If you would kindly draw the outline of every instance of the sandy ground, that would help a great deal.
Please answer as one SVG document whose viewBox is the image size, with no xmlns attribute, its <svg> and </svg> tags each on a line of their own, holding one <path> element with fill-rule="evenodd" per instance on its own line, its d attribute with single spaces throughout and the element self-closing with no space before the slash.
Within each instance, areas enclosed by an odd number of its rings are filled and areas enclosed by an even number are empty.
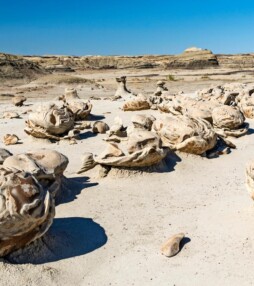
<svg viewBox="0 0 254 286">
<path fill-rule="evenodd" d="M 50 230 L 40 241 L 13 255 L 0 263 L 1 285 L 142 285 L 254 285 L 252 264 L 254 257 L 254 223 L 254 205 L 245 188 L 244 181 L 244 172 L 247 161 L 254 158 L 254 120 L 248 120 L 250 127 L 249 134 L 234 141 L 238 148 L 230 154 L 211 159 L 180 153 L 170 155 L 167 159 L 169 170 L 163 173 L 143 173 L 129 176 L 98 178 L 94 172 L 75 175 L 81 165 L 81 155 L 85 152 L 100 153 L 105 148 L 104 135 L 95 135 L 85 130 L 76 146 L 65 142 L 54 144 L 41 140 L 34 141 L 23 131 L 27 115 L 22 115 L 22 119 L 0 119 L 0 139 L 7 133 L 16 133 L 20 138 L 22 143 L 6 148 L 15 154 L 43 148 L 55 149 L 66 155 L 70 161 L 66 173 L 69 191 L 65 195 L 62 202 L 56 209 L 56 217 Z M 125 125 L 129 125 L 131 116 L 137 112 L 124 112 L 119 109 L 123 102 L 93 101 L 93 120 L 102 119 L 110 125 L 117 114 L 122 118 Z M 168 258 L 160 254 L 160 246 L 168 237 L 182 231 L 187 235 L 180 252 L 176 257 Z M 30 109 L 34 109 L 38 101 L 46 101 L 48 96 L 35 98 L 36 91 L 32 92 L 26 106 L 20 108 L 14 107 L 5 99 L 0 106 L 0 112 L 14 110 L 20 113 Z M 86 86 L 79 89 L 82 98 L 87 98 L 91 89 Z M 48 94 L 51 98 L 63 91 L 64 85 L 53 88 L 54 93 Z M 152 114 L 157 117 L 162 115 L 157 111 L 142 111 L 141 113 Z M 110 93 L 110 87 L 107 91 L 99 90 L 91 91 L 105 95 Z M 191 84 L 190 93 L 198 86 Z M 115 74 L 111 73 L 109 77 L 113 78 Z M 1 142 L 0 147 L 6 147 Z"/>
</svg>

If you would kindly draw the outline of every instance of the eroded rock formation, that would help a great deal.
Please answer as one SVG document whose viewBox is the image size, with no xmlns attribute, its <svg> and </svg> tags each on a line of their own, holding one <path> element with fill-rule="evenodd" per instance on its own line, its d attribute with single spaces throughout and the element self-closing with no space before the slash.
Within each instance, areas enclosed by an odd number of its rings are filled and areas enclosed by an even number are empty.
<svg viewBox="0 0 254 286">
<path fill-rule="evenodd" d="M 114 96 L 115 98 L 119 98 L 129 96 L 135 96 L 132 92 L 127 89 L 126 84 L 126 76 L 124 76 L 116 78 L 116 81 L 118 85 L 117 89 Z"/>
<path fill-rule="evenodd" d="M 52 223 L 55 214 L 54 201 L 49 191 L 43 188 L 36 178 L 29 174 L 22 172 L 15 172 L 1 168 L 0 171 L 0 246 L 0 256 L 2 257 L 17 249 L 21 248 L 42 236 L 48 229 Z"/>
<path fill-rule="evenodd" d="M 224 105 L 214 109 L 212 112 L 213 125 L 215 132 L 221 136 L 226 137 L 228 136 L 239 137 L 246 134 L 248 131 L 248 125 L 244 123 L 245 119 L 244 116 L 238 107 Z"/>
<path fill-rule="evenodd" d="M 61 186 L 64 172 L 69 162 L 68 158 L 62 154 L 56 151 L 52 150 L 40 150 L 42 151 L 33 152 L 22 154 L 10 156 L 4 160 L 3 165 L 4 168 L 9 170 L 26 172 L 30 174 L 36 178 L 42 186 L 48 190 L 51 194 L 53 198 L 61 197 Z"/>
<path fill-rule="evenodd" d="M 56 140 L 60 140 L 61 138 L 60 136 L 66 135 L 74 126 L 74 117 L 72 112 L 71 112 L 65 107 L 60 108 L 54 104 L 46 104 L 48 105 L 43 105 L 38 108 L 35 112 L 30 113 L 27 122 L 26 120 L 26 125 L 25 132 L 30 135 L 37 138 L 46 138 Z"/>
<path fill-rule="evenodd" d="M 194 154 L 200 155 L 209 150 L 215 147 L 217 138 L 216 134 L 213 130 L 212 125 L 207 121 L 200 118 L 193 118 L 183 115 L 177 116 L 168 116 L 161 120 L 157 120 L 154 122 L 152 130 L 156 132 L 160 137 L 163 143 L 163 147 L 168 147 L 173 150 L 176 150 Z"/>
</svg>

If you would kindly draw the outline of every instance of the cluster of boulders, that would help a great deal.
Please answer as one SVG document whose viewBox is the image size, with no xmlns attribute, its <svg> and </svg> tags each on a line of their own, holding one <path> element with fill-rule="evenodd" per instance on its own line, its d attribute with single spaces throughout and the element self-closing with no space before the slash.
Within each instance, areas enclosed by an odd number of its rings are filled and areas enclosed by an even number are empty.
<svg viewBox="0 0 254 286">
<path fill-rule="evenodd" d="M 119 117 L 115 118 L 114 125 L 108 126 L 104 121 L 97 121 L 92 124 L 83 121 L 87 119 L 92 109 L 92 104 L 88 101 L 83 101 L 78 95 L 76 89 L 66 89 L 64 95 L 59 97 L 59 101 L 41 105 L 36 111 L 30 112 L 26 123 L 25 132 L 33 137 L 54 140 L 56 141 L 77 138 L 81 129 L 91 128 L 93 133 L 106 134 L 104 140 L 107 145 L 104 151 L 97 155 L 86 152 L 82 158 L 82 166 L 78 173 L 83 173 L 97 166 L 101 168 L 103 176 L 107 175 L 112 168 L 141 170 L 161 165 L 170 151 L 179 151 L 197 155 L 202 155 L 217 148 L 218 142 L 223 142 L 227 147 L 235 148 L 234 144 L 229 141 L 226 137 L 238 137 L 244 135 L 248 132 L 248 125 L 245 121 L 245 117 L 254 118 L 254 86 L 236 83 L 198 91 L 196 98 L 183 95 L 172 95 L 168 90 L 163 81 L 157 82 L 157 87 L 154 93 L 148 96 L 132 93 L 126 86 L 126 77 L 121 77 L 116 79 L 118 87 L 113 99 L 127 99 L 122 108 L 125 111 L 131 111 L 151 109 L 160 111 L 165 116 L 157 118 L 151 115 L 142 114 L 134 115 L 131 119 L 131 125 L 127 127 Z M 48 229 L 52 223 L 55 212 L 55 204 L 61 197 L 65 170 L 69 162 L 67 157 L 56 151 L 49 150 L 13 155 L 4 149 L 0 149 L 0 256 L 4 256 L 17 249 L 23 247 L 43 235 Z M 167 256 L 175 255 L 179 250 L 179 245 L 185 234 L 181 233 L 169 239 L 160 251 Z M 252 161 L 246 168 L 246 181 L 249 192 L 254 200 L 254 165 Z M 16 144 L 19 139 L 15 134 L 7 134 L 4 138 L 5 145 Z M 25 102 L 25 98 L 20 97 L 13 100 L 13 104 L 20 107 Z M 19 115 L 12 113 L 4 114 L 4 118 L 17 118 Z"/>
<path fill-rule="evenodd" d="M 45 138 L 54 140 L 58 141 L 64 139 L 75 138 L 79 133 L 79 127 L 75 126 L 75 122 L 85 120 L 91 112 L 92 106 L 91 102 L 85 102 L 79 98 L 75 89 L 66 89 L 64 96 L 60 97 L 60 99 L 63 103 L 62 104 L 52 103 L 44 104 L 38 107 L 36 111 L 30 113 L 26 124 L 25 132 L 30 135 L 37 138 Z"/>
<path fill-rule="evenodd" d="M 172 126 L 176 127 L 176 130 L 182 130 L 183 134 L 185 133 L 182 121 L 189 122 L 205 120 L 205 124 L 208 129 L 212 129 L 219 138 L 223 138 L 223 142 L 228 142 L 231 147 L 234 146 L 229 141 L 224 139 L 228 137 L 239 137 L 246 134 L 248 131 L 248 125 L 245 121 L 245 117 L 252 118 L 254 110 L 254 85 L 234 83 L 198 91 L 196 95 L 191 97 L 183 94 L 179 95 L 170 93 L 165 86 L 165 82 L 161 81 L 158 81 L 156 91 L 151 96 L 139 95 L 125 102 L 122 109 L 125 111 L 129 111 L 149 109 L 158 110 L 161 112 L 170 114 L 171 121 Z M 196 153 L 197 152 L 188 150 L 192 153 Z M 216 143 L 216 138 L 212 141 Z M 211 145 L 209 144 L 208 151 Z"/>
<path fill-rule="evenodd" d="M 61 186 L 64 172 L 68 164 L 68 158 L 56 151 L 46 150 L 16 155 L 13 155 L 5 149 L 0 149 L 0 235 L 0 257 L 4 256 L 15 250 L 21 248 L 42 236 L 48 229 L 52 223 L 55 213 L 55 201 L 61 194 Z"/>
<path fill-rule="evenodd" d="M 96 165 L 107 166 L 109 171 L 111 167 L 136 168 L 143 168 L 158 164 L 166 157 L 168 150 L 162 147 L 162 142 L 160 138 L 156 133 L 151 131 L 153 122 L 155 118 L 144 115 L 137 115 L 132 118 L 133 125 L 127 128 L 123 126 L 120 119 L 116 117 L 115 123 L 107 132 L 108 136 L 105 140 L 107 143 L 107 147 L 100 155 L 96 156 L 90 153 L 84 154 L 83 158 L 82 167 L 79 173 L 84 172 L 95 167 Z"/>
</svg>

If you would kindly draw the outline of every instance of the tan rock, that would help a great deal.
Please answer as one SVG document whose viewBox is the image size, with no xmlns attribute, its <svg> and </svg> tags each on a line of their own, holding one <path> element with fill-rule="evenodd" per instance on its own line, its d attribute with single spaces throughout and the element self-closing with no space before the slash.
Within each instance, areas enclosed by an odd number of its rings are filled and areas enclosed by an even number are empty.
<svg viewBox="0 0 254 286">
<path fill-rule="evenodd" d="M 66 87 L 65 92 L 64 98 L 66 101 L 76 99 L 80 99 L 78 95 L 77 90 L 73 88 L 67 88 Z"/>
<path fill-rule="evenodd" d="M 93 154 L 91 153 L 87 153 L 83 154 L 83 155 L 81 159 L 82 161 L 82 165 L 81 169 L 77 172 L 78 174 L 81 173 L 85 172 L 95 167 L 98 164 L 94 161 Z"/>
<path fill-rule="evenodd" d="M 97 121 L 93 124 L 92 131 L 93 133 L 97 133 L 104 134 L 109 130 L 109 127 L 105 122 L 101 121 Z"/>
<path fill-rule="evenodd" d="M 16 96 L 12 98 L 12 103 L 16 106 L 21 107 L 19 106 L 23 106 L 23 104 L 27 99 L 26 97 L 22 96 Z"/>
<path fill-rule="evenodd" d="M 156 119 L 154 116 L 150 115 L 140 114 L 135 114 L 131 119 L 132 122 L 134 126 L 134 128 L 142 129 L 150 131 L 153 123 Z"/>
<path fill-rule="evenodd" d="M 133 111 L 142 110 L 146 110 L 150 109 L 150 105 L 148 101 L 147 100 L 139 99 L 134 99 L 136 100 L 131 100 L 126 102 L 123 106 L 123 108 L 122 106 L 123 111 Z"/>
<path fill-rule="evenodd" d="M 29 114 L 28 120 L 26 121 L 26 125 L 25 132 L 28 134 L 38 138 L 45 138 L 57 140 L 61 140 L 60 135 L 64 135 L 73 128 L 74 124 L 74 118 L 72 113 L 68 111 L 65 107 L 60 108 L 54 104 L 46 104 L 48 105 L 43 105 L 34 112 Z"/>
<path fill-rule="evenodd" d="M 169 257 L 175 256 L 179 251 L 180 249 L 180 243 L 183 238 L 184 238 L 185 234 L 183 233 L 179 233 L 175 235 L 174 235 L 170 238 L 162 245 L 161 249 L 161 253 L 166 256 Z"/>
<path fill-rule="evenodd" d="M 14 172 L 2 169 L 0 171 L 0 219 L 1 223 L 0 238 L 0 256 L 2 257 L 12 252 L 13 251 L 23 247 L 45 234 L 52 223 L 55 212 L 54 200 L 52 198 L 49 192 L 41 186 L 37 180 L 32 176 L 22 172 Z"/>
<path fill-rule="evenodd" d="M 209 122 L 200 118 L 192 118 L 184 115 L 174 116 L 166 116 L 163 120 L 156 120 L 153 125 L 152 130 L 156 132 L 160 137 L 164 146 L 174 150 L 200 155 L 209 150 L 213 148 L 216 144 L 217 136 Z"/>
<path fill-rule="evenodd" d="M 250 118 L 253 119 L 254 117 L 254 96 L 245 95 L 240 101 L 238 104 L 239 107 L 243 113 L 246 118 Z"/>
<path fill-rule="evenodd" d="M 104 152 L 100 154 L 99 158 L 101 159 L 105 159 L 113 157 L 119 157 L 124 156 L 124 154 L 122 150 L 120 149 L 116 143 L 109 143 L 108 142 L 107 147 L 104 151 Z"/>
<path fill-rule="evenodd" d="M 42 151 L 33 152 L 11 156 L 5 159 L 3 166 L 5 169 L 12 170 L 16 170 L 30 173 L 39 181 L 41 185 L 45 187 L 49 190 L 53 197 L 61 196 L 61 182 L 63 178 L 63 174 L 69 162 L 68 158 L 62 154 L 54 150 L 40 150 Z"/>
<path fill-rule="evenodd" d="M 129 153 L 130 154 L 135 153 L 133 152 L 139 151 L 147 147 L 154 148 L 154 149 L 162 147 L 161 146 L 161 141 L 159 137 L 159 136 L 152 132 L 148 131 L 138 131 L 134 132 L 129 136 L 127 144 L 127 149 Z"/>
<path fill-rule="evenodd" d="M 3 139 L 3 143 L 6 145 L 13 145 L 17 144 L 19 140 L 18 136 L 17 136 L 14 134 L 6 134 Z"/>
<path fill-rule="evenodd" d="M 228 136 L 239 137 L 246 134 L 248 131 L 248 125 L 244 124 L 245 119 L 244 116 L 238 107 L 230 106 L 223 105 L 223 106 L 215 108 L 212 113 L 212 115 L 214 130 L 221 136 L 226 137 Z"/>
<path fill-rule="evenodd" d="M 85 102 L 81 100 L 77 100 L 77 99 L 75 100 L 70 100 L 66 102 L 66 106 L 68 110 L 72 112 L 74 115 L 75 120 L 82 120 L 86 119 L 91 112 L 92 108 L 92 104 L 89 102 Z"/>
<path fill-rule="evenodd" d="M 11 119 L 18 118 L 20 117 L 18 113 L 16 112 L 4 112 L 3 114 L 3 118 L 7 119 Z"/>
</svg>

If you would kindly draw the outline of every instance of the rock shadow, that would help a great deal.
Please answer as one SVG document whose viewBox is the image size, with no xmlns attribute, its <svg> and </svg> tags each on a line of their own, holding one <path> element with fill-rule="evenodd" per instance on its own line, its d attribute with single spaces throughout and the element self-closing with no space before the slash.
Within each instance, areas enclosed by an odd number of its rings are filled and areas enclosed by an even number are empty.
<svg viewBox="0 0 254 286">
<path fill-rule="evenodd" d="M 190 241 L 191 243 L 191 239 L 188 237 L 184 237 L 181 241 L 179 247 L 179 252 L 181 252 L 185 245 L 189 243 Z"/>
<path fill-rule="evenodd" d="M 88 116 L 88 120 L 91 121 L 96 121 L 105 119 L 105 116 L 101 115 L 97 115 L 91 114 Z"/>
<path fill-rule="evenodd" d="M 167 168 L 166 172 L 170 172 L 175 170 L 175 165 L 176 167 L 177 163 L 181 162 L 182 160 L 177 154 L 170 150 L 169 151 L 165 159 L 164 160 L 166 164 Z"/>
<path fill-rule="evenodd" d="M 58 197 L 55 198 L 55 203 L 56 205 L 68 203 L 76 199 L 79 194 L 80 194 L 82 190 L 98 185 L 98 183 L 89 183 L 89 177 L 82 177 L 64 178 L 62 183 L 61 190 Z"/>
<path fill-rule="evenodd" d="M 78 137 L 80 140 L 91 138 L 98 136 L 97 135 L 97 134 L 90 131 L 86 131 L 86 132 L 79 134 Z"/>
<path fill-rule="evenodd" d="M 37 240 L 23 249 L 14 252 L 6 257 L 7 262 L 15 264 L 42 264 L 84 255 L 96 250 L 106 244 L 107 238 L 104 228 L 90 218 L 74 217 L 70 217 L 66 218 L 56 218 L 49 230 L 43 237 Z"/>
<path fill-rule="evenodd" d="M 251 135 L 254 134 L 254 129 L 253 128 L 249 128 L 247 134 L 247 135 Z"/>
</svg>

